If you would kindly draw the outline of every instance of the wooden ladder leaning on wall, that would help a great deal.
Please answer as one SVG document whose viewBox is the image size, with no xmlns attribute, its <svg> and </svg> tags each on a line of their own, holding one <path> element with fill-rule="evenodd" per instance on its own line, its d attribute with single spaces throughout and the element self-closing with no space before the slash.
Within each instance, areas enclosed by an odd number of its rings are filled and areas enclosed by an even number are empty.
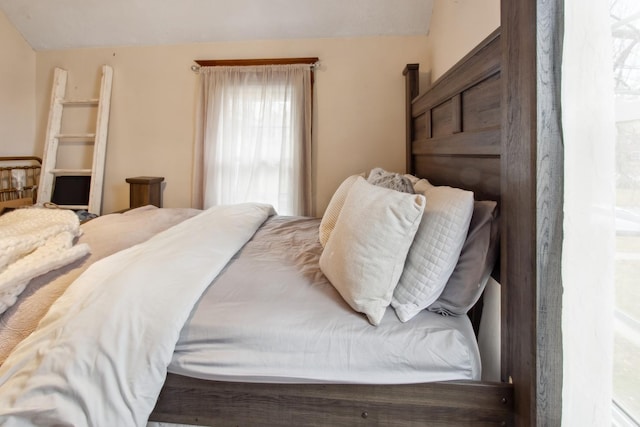
<svg viewBox="0 0 640 427">
<path fill-rule="evenodd" d="M 60 176 L 90 176 L 88 205 L 60 205 L 60 207 L 71 209 L 85 209 L 89 212 L 99 215 L 101 211 L 108 127 L 113 69 L 109 66 L 103 64 L 99 98 L 75 100 L 65 98 L 67 79 L 67 71 L 60 68 L 55 68 L 53 85 L 41 173 L 38 194 L 38 203 L 51 202 L 56 178 Z M 67 169 L 57 168 L 59 143 L 64 141 L 86 141 L 93 144 L 93 157 L 91 169 Z M 63 110 L 65 106 L 80 106 L 97 107 L 97 116 L 95 128 L 95 133 L 61 133 Z"/>
</svg>

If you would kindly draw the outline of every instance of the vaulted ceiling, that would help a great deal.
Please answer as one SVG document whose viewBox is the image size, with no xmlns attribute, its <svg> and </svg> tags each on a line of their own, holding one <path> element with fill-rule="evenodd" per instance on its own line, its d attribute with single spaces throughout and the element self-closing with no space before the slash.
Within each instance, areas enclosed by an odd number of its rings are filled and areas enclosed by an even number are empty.
<svg viewBox="0 0 640 427">
<path fill-rule="evenodd" d="M 375 36 L 380 35 L 408 35 L 427 34 L 434 0 L 0 0 L 0 9 L 36 51 L 106 46 L 158 45 L 240 40 Z"/>
</svg>

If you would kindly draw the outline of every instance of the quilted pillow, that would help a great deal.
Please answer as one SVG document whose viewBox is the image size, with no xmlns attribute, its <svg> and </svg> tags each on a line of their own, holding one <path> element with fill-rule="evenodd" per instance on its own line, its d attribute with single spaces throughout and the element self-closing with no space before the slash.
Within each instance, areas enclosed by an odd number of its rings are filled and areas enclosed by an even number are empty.
<svg viewBox="0 0 640 427">
<path fill-rule="evenodd" d="M 428 201 L 419 227 L 409 252 L 403 273 L 395 290 L 391 304 L 402 322 L 406 322 L 436 301 L 442 292 L 458 261 L 469 227 L 474 205 L 473 192 L 445 186 L 433 186 L 426 180 L 422 179 L 417 182 L 414 187 L 417 194 L 423 194 Z"/>
<path fill-rule="evenodd" d="M 407 193 L 414 194 L 415 192 L 411 180 L 407 177 L 398 173 L 388 172 L 381 168 L 375 168 L 370 171 L 366 181 L 371 184 Z"/>
<path fill-rule="evenodd" d="M 354 310 L 365 314 L 371 324 L 378 326 L 391 300 L 394 289 L 402 272 L 408 251 L 423 215 L 425 204 L 425 197 L 421 195 L 412 195 L 391 190 L 369 184 L 362 177 L 358 177 L 351 187 L 334 228 L 320 257 L 320 268 L 328 279 L 345 300 Z"/>
<path fill-rule="evenodd" d="M 451 315 L 462 315 L 467 313 L 479 299 L 485 287 L 496 261 L 499 236 L 499 222 L 497 218 L 496 201 L 476 201 L 474 205 L 474 209 L 467 237 L 456 266 L 442 293 L 436 301 L 428 307 L 428 310 L 442 314 Z"/>
<path fill-rule="evenodd" d="M 325 247 L 330 235 L 333 230 L 347 195 L 353 184 L 360 175 L 352 175 L 344 180 L 333 195 L 326 209 L 319 226 L 319 239 L 322 246 Z"/>
</svg>

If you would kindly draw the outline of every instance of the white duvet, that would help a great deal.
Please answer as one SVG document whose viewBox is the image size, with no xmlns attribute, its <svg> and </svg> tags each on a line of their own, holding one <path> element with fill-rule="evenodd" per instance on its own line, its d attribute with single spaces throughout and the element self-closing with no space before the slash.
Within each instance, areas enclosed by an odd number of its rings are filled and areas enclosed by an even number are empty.
<svg viewBox="0 0 640 427">
<path fill-rule="evenodd" d="M 232 257 L 251 237 L 268 216 L 274 213 L 270 206 L 256 203 L 212 208 L 161 233 L 144 243 L 130 248 L 97 262 L 84 272 L 54 304 L 37 329 L 12 352 L 0 369 L 0 424 L 4 426 L 47 425 L 69 425 L 124 426 L 145 425 L 164 382 L 167 368 L 183 325 L 201 294 Z"/>
</svg>

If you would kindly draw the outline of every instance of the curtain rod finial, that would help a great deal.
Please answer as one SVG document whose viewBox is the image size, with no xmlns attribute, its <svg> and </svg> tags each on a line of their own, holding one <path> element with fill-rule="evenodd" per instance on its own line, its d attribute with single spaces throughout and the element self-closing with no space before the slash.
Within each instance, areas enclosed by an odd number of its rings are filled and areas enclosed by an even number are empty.
<svg viewBox="0 0 640 427">
<path fill-rule="evenodd" d="M 201 67 L 197 65 L 193 65 L 190 67 L 192 71 L 197 73 L 198 71 L 199 73 L 200 68 Z"/>
</svg>

